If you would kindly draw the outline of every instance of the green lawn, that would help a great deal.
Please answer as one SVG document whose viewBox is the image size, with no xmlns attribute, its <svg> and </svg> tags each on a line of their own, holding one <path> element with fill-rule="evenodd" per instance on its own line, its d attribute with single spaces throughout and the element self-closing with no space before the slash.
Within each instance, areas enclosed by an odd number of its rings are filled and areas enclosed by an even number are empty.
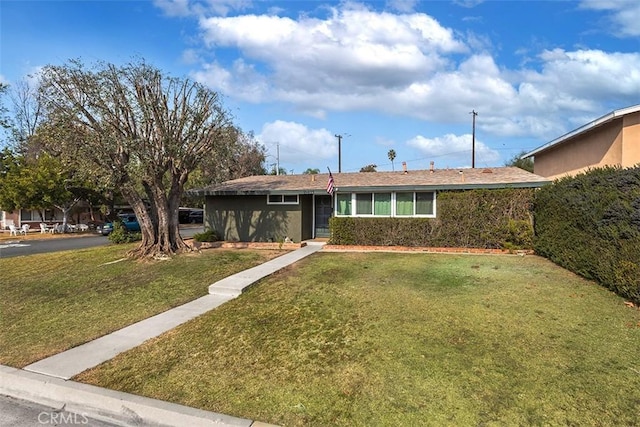
<svg viewBox="0 0 640 427">
<path fill-rule="evenodd" d="M 640 425 L 640 312 L 613 294 L 538 257 L 363 253 L 318 253 L 266 279 L 235 300 L 152 341 L 77 377 L 80 381 L 242 417 L 286 426 L 383 426 L 570 425 L 589 426 Z"/>
<path fill-rule="evenodd" d="M 178 257 L 171 261 L 139 262 L 123 259 L 125 253 L 132 245 L 113 245 L 100 248 L 0 259 L 0 364 L 20 367 L 103 335 L 206 294 L 208 285 L 226 276 L 261 263 L 282 253 L 277 251 L 210 250 Z"/>
</svg>

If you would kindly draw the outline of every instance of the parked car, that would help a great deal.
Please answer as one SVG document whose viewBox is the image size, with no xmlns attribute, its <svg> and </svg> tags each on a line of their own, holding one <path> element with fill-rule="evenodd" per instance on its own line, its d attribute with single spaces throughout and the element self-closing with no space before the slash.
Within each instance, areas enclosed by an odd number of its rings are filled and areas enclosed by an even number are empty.
<svg viewBox="0 0 640 427">
<path fill-rule="evenodd" d="M 121 222 L 129 232 L 137 232 L 141 231 L 140 225 L 135 215 L 136 214 L 119 214 L 117 221 Z M 107 222 L 102 226 L 101 231 L 102 236 L 108 236 L 113 230 L 113 222 Z"/>
<path fill-rule="evenodd" d="M 203 223 L 203 213 L 202 209 L 197 211 L 191 211 L 189 214 L 189 222 L 192 223 Z"/>
</svg>

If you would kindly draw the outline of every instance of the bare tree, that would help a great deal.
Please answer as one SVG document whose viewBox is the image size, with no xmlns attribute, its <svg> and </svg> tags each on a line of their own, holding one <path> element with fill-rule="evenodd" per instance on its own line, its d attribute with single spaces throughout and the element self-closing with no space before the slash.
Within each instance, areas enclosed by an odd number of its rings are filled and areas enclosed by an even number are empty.
<svg viewBox="0 0 640 427">
<path fill-rule="evenodd" d="M 17 145 L 18 150 L 23 153 L 35 155 L 39 152 L 40 147 L 34 146 L 30 140 L 35 134 L 39 125 L 43 119 L 43 101 L 41 92 L 37 89 L 37 80 L 32 79 L 19 81 L 12 89 L 11 98 L 13 103 L 14 115 L 13 137 Z"/>
<path fill-rule="evenodd" d="M 64 126 L 67 137 L 59 140 L 61 154 L 71 153 L 82 158 L 85 166 L 108 178 L 114 187 L 119 189 L 138 217 L 142 230 L 142 240 L 140 246 L 129 253 L 134 257 L 165 257 L 190 248 L 180 237 L 178 216 L 180 200 L 190 173 L 213 152 L 221 151 L 229 138 L 229 132 L 234 128 L 229 114 L 223 107 L 218 94 L 193 81 L 165 76 L 156 68 L 142 61 L 118 67 L 112 64 L 100 63 L 88 70 L 78 59 L 61 66 L 47 66 L 42 70 L 40 88 L 45 100 L 49 119 Z"/>
</svg>

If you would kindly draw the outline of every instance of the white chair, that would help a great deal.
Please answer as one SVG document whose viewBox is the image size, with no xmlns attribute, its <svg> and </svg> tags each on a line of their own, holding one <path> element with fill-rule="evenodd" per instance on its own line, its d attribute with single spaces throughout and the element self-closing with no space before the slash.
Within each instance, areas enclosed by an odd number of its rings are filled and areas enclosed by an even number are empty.
<svg viewBox="0 0 640 427">
<path fill-rule="evenodd" d="M 5 219 L 4 222 L 4 228 L 10 228 L 10 226 L 15 225 L 13 219 Z"/>
<path fill-rule="evenodd" d="M 10 236 L 12 235 L 17 236 L 18 231 L 17 227 L 13 224 L 9 224 Z"/>
<path fill-rule="evenodd" d="M 23 224 L 20 232 L 26 236 L 30 229 L 30 225 L 28 224 Z"/>
<path fill-rule="evenodd" d="M 56 233 L 57 231 L 58 233 L 58 228 L 59 224 L 57 223 L 54 225 L 50 228 L 49 227 L 49 232 L 52 234 Z"/>
<path fill-rule="evenodd" d="M 89 226 L 86 224 L 80 223 L 82 224 L 78 224 L 77 228 L 78 226 L 79 231 L 84 232 L 89 230 Z"/>
<path fill-rule="evenodd" d="M 40 232 L 43 234 L 47 233 L 49 230 L 49 229 L 45 223 L 41 223 L 39 224 L 40 228 Z"/>
</svg>

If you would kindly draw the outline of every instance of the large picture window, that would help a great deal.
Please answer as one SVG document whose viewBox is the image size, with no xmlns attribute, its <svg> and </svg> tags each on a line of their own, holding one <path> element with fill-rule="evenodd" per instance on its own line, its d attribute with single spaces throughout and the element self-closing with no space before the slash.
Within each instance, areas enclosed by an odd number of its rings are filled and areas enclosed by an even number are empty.
<svg viewBox="0 0 640 427">
<path fill-rule="evenodd" d="M 407 217 L 421 216 L 424 217 L 435 217 L 435 192 L 399 192 L 377 193 L 338 193 L 336 197 L 336 216 L 384 216 Z"/>
</svg>

